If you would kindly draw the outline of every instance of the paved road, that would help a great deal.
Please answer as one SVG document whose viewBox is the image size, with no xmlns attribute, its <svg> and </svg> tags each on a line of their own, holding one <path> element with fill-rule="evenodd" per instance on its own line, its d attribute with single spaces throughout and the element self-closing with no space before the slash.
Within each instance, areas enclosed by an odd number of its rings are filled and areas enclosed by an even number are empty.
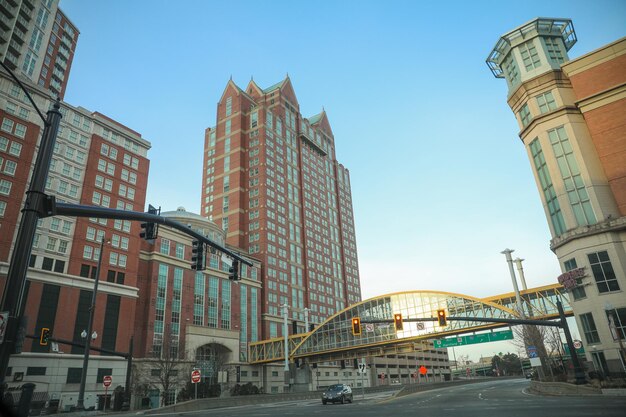
<svg viewBox="0 0 626 417">
<path fill-rule="evenodd" d="M 500 380 L 439 389 L 394 398 L 385 393 L 363 399 L 357 395 L 353 404 L 334 404 L 322 405 L 320 400 L 309 400 L 227 408 L 194 412 L 161 414 L 165 416 L 190 417 L 202 416 L 213 417 L 305 417 L 310 416 L 333 417 L 385 417 L 389 416 L 450 417 L 616 417 L 624 417 L 626 413 L 626 397 L 604 397 L 598 396 L 576 397 L 559 397 L 531 395 L 525 391 L 529 386 L 528 380 Z"/>
</svg>

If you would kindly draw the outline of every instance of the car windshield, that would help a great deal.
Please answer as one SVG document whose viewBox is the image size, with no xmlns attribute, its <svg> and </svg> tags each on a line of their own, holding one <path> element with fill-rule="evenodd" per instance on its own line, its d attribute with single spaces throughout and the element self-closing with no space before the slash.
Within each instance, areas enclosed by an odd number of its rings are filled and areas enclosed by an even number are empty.
<svg viewBox="0 0 626 417">
<path fill-rule="evenodd" d="M 328 388 L 329 391 L 341 391 L 343 389 L 343 385 L 333 385 Z"/>
</svg>

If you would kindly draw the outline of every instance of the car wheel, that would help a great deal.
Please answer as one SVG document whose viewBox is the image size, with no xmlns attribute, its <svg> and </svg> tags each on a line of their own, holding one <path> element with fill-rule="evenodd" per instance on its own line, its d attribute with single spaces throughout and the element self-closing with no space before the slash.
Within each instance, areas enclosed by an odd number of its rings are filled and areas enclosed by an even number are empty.
<svg viewBox="0 0 626 417">
<path fill-rule="evenodd" d="M 327 403 L 327 401 L 326 400 L 322 400 L 323 405 L 326 405 Z"/>
</svg>

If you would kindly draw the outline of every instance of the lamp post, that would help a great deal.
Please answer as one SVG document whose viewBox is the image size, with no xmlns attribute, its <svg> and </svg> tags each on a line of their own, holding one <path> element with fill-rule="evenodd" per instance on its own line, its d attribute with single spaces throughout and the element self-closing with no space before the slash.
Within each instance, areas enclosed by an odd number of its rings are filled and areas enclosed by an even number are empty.
<svg viewBox="0 0 626 417">
<path fill-rule="evenodd" d="M 505 255 L 508 264 L 514 290 L 516 296 L 516 300 L 518 312 L 523 319 L 525 315 L 523 310 L 521 298 L 513 266 L 513 260 L 511 254 L 514 250 L 508 248 L 500 252 Z"/>
<path fill-rule="evenodd" d="M 91 342 L 91 338 L 95 339 L 94 334 L 97 338 L 97 334 L 94 330 L 92 334 L 93 319 L 96 302 L 97 293 L 104 249 L 105 237 L 102 236 L 100 244 L 100 250 L 95 278 L 91 304 L 89 310 L 88 329 L 82 331 L 81 336 L 85 338 L 85 346 L 79 394 L 76 407 L 77 410 L 84 410 L 84 401 L 86 380 L 89 358 Z M 86 337 L 90 335 L 93 337 Z"/>
</svg>

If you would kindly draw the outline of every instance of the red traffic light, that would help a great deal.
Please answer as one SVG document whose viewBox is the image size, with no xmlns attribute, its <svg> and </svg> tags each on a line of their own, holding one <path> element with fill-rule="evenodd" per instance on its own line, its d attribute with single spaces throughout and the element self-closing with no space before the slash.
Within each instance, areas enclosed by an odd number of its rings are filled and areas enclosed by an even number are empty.
<svg viewBox="0 0 626 417">
<path fill-rule="evenodd" d="M 356 318 L 352 318 L 352 331 L 353 335 L 357 336 L 361 335 L 361 322 L 359 317 L 354 317 Z"/>
</svg>

